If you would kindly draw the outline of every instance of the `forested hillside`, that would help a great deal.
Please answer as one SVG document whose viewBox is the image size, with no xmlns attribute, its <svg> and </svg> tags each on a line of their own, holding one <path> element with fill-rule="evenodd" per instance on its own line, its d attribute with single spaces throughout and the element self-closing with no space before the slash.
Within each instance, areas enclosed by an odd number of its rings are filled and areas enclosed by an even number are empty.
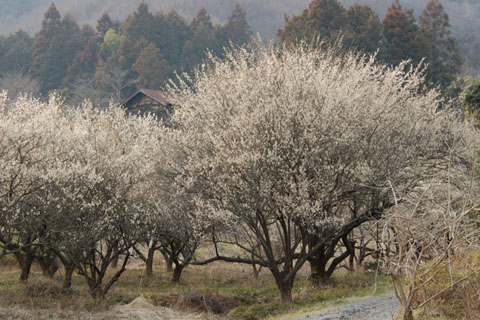
<svg viewBox="0 0 480 320">
<path fill-rule="evenodd" d="M 161 1 L 145 0 L 144 3 L 148 5 L 152 12 L 162 11 L 167 14 L 172 8 L 188 20 L 194 17 L 202 5 L 208 11 L 214 23 L 224 23 L 237 2 L 245 9 L 249 23 L 255 32 L 260 32 L 264 39 L 274 39 L 277 28 L 282 27 L 284 13 L 290 14 L 300 11 L 307 6 L 310 0 L 228 0 L 165 0 Z M 28 0 L 24 1 L 12 0 L 0 0 L 0 5 L 2 9 L 0 13 L 0 32 L 6 34 L 16 31 L 20 28 L 32 34 L 38 30 L 41 24 L 43 14 L 47 9 L 52 0 Z M 63 14 L 68 12 L 77 19 L 80 25 L 84 23 L 95 25 L 97 19 L 106 11 L 112 18 L 121 20 L 136 9 L 141 2 L 140 0 L 106 0 L 102 1 L 92 0 L 77 1 L 73 0 L 64 0 L 54 2 L 59 11 Z"/>
<path fill-rule="evenodd" d="M 205 7 L 215 23 L 223 23 L 237 2 L 245 9 L 249 23 L 255 32 L 260 32 L 265 39 L 274 39 L 276 30 L 283 26 L 283 15 L 298 13 L 308 5 L 310 0 L 195 0 L 168 0 L 160 1 L 146 0 L 144 1 L 154 13 L 159 10 L 166 12 L 174 9 L 188 19 L 192 18 L 201 6 Z M 0 5 L 2 9 L 0 13 L 0 29 L 2 34 L 11 33 L 21 28 L 30 33 L 36 32 L 40 26 L 43 14 L 52 0 L 0 0 Z M 79 1 L 71 0 L 62 0 L 55 3 L 62 14 L 68 12 L 75 17 L 80 24 L 86 23 L 95 24 L 96 21 L 106 10 L 113 19 L 123 19 L 138 6 L 141 0 L 106 0 L 102 1 L 90 0 Z M 460 38 L 471 36 L 472 31 L 477 30 L 480 23 L 478 19 L 480 15 L 480 2 L 475 0 L 445 0 L 441 2 L 445 7 L 450 17 L 454 32 Z M 383 18 L 387 8 L 391 1 L 379 0 L 367 0 L 363 1 L 349 0 L 340 0 L 346 7 L 356 2 L 369 5 Z M 428 0 L 401 0 L 402 5 L 414 9 L 416 15 L 420 15 Z"/>
<path fill-rule="evenodd" d="M 478 77 L 480 74 L 480 34 L 478 31 L 480 28 L 480 1 L 476 0 L 442 0 L 441 2 L 445 9 L 449 17 L 453 33 L 458 41 L 460 50 L 464 58 L 463 73 Z M 344 5 L 348 6 L 356 2 L 369 5 L 377 12 L 382 19 L 385 15 L 387 8 L 391 3 L 391 1 L 379 0 L 366 0 L 362 1 L 352 0 L 340 0 Z M 401 0 L 400 2 L 403 7 L 413 8 L 416 18 L 421 15 L 428 0 Z"/>
<path fill-rule="evenodd" d="M 284 25 L 284 14 L 290 15 L 299 13 L 308 6 L 310 0 L 197 0 L 167 0 L 161 1 L 143 0 L 154 13 L 160 10 L 168 13 L 172 8 L 188 20 L 194 17 L 201 6 L 205 7 L 214 23 L 224 23 L 237 1 L 245 10 L 248 21 L 254 33 L 259 32 L 264 40 L 276 40 L 276 30 Z M 480 56 L 476 53 L 480 51 L 480 19 L 480 1 L 472 0 L 446 0 L 441 1 L 450 18 L 453 33 L 458 40 L 461 52 L 465 59 L 463 66 L 463 73 L 477 76 L 480 68 Z M 31 34 L 37 32 L 40 27 L 43 15 L 52 0 L 0 0 L 0 5 L 2 9 L 0 13 L 0 33 L 9 34 L 21 29 Z M 61 14 L 68 13 L 74 16 L 80 25 L 87 23 L 94 25 L 99 17 L 106 11 L 114 19 L 123 20 L 129 13 L 133 12 L 141 1 L 121 0 L 106 0 L 102 1 L 86 0 L 80 2 L 73 0 L 63 0 L 56 3 Z M 356 2 L 369 5 L 383 20 L 391 1 L 381 0 L 367 0 L 363 1 L 351 0 L 341 0 L 342 4 L 347 7 Z M 428 0 L 401 0 L 401 6 L 414 9 L 414 15 L 418 17 L 422 12 Z"/>
<path fill-rule="evenodd" d="M 448 14 L 439 0 L 430 0 L 416 21 L 413 9 L 402 6 L 399 1 L 389 4 L 383 21 L 368 5 L 356 3 L 346 7 L 336 0 L 316 0 L 298 15 L 294 15 L 286 20 L 284 28 L 278 31 L 279 42 L 288 45 L 296 45 L 300 41 L 304 41 L 314 46 L 326 44 L 334 44 L 341 41 L 344 49 L 360 51 L 376 55 L 376 59 L 388 65 L 397 66 L 408 60 L 415 66 L 423 64 L 426 68 L 426 78 L 428 85 L 440 86 L 447 95 L 454 96 L 451 92 L 451 85 L 461 71 L 462 61 L 456 38 L 451 33 Z M 318 39 L 322 39 L 322 43 L 318 43 Z"/>
<path fill-rule="evenodd" d="M 288 44 L 301 39 L 308 41 L 318 38 L 334 42 L 342 35 L 344 47 L 372 53 L 379 50 L 377 58 L 384 63 L 395 66 L 409 58 L 416 65 L 425 58 L 428 65 L 427 81 L 446 90 L 459 74 L 477 75 L 480 68 L 480 37 L 478 33 L 467 31 L 460 35 L 455 35 L 455 22 L 462 11 L 468 11 L 464 21 L 471 20 L 470 29 L 478 22 L 472 18 L 479 5 L 471 2 L 431 1 L 423 5 L 409 0 L 392 2 L 385 8 L 386 1 L 365 0 L 360 4 L 350 4 L 351 0 L 308 0 L 296 2 L 284 0 L 278 2 L 245 0 L 235 4 L 234 0 L 189 0 L 154 2 L 120 1 L 116 2 L 87 0 L 81 4 L 68 0 L 46 6 L 48 0 L 22 1 L 0 0 L 4 24 L 14 21 L 4 31 L 21 26 L 22 30 L 0 36 L 0 88 L 8 90 L 10 95 L 25 91 L 45 96 L 53 90 L 75 104 L 88 98 L 97 104 L 105 104 L 112 100 L 119 102 L 139 88 L 159 89 L 176 73 L 189 72 L 205 58 L 207 49 L 217 56 L 222 56 L 226 47 L 247 44 L 257 31 L 263 32 L 263 40 L 274 39 Z M 36 26 L 37 17 L 43 17 L 40 25 Z M 452 92 L 457 95 L 461 89 Z M 291 13 L 282 17 L 283 12 Z M 450 20 L 450 11 L 454 13 Z"/>
<path fill-rule="evenodd" d="M 238 5 L 234 7 L 224 24 L 215 24 L 207 11 L 203 8 L 199 9 L 194 18 L 187 20 L 175 11 L 153 13 L 146 4 L 142 3 L 122 21 L 113 19 L 106 11 L 93 25 L 85 24 L 81 28 L 69 13 L 62 15 L 54 4 L 50 5 L 44 16 L 41 27 L 33 38 L 23 31 L 19 31 L 7 37 L 0 37 L 0 71 L 2 75 L 0 87 L 8 90 L 11 96 L 23 91 L 45 96 L 53 90 L 74 104 L 90 98 L 95 104 L 105 105 L 112 101 L 119 102 L 140 87 L 158 89 L 176 73 L 189 72 L 205 58 L 207 50 L 220 57 L 229 45 L 240 46 L 250 41 L 252 34 L 246 18 L 244 9 Z"/>
</svg>

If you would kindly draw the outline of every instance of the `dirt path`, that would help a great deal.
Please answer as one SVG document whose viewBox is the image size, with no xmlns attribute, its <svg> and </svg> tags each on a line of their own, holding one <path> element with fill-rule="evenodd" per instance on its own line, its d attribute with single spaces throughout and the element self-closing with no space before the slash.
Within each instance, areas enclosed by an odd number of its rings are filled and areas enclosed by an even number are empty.
<svg viewBox="0 0 480 320">
<path fill-rule="evenodd" d="M 391 320 L 398 305 L 397 299 L 393 293 L 386 294 L 361 300 L 331 309 L 303 315 L 299 317 L 292 318 L 291 320 L 360 320 Z"/>
</svg>

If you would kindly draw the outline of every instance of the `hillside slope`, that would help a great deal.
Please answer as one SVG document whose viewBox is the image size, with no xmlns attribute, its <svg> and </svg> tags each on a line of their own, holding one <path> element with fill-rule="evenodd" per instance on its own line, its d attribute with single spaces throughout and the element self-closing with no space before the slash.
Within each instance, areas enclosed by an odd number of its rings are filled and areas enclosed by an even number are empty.
<svg viewBox="0 0 480 320">
<path fill-rule="evenodd" d="M 189 21 L 194 16 L 201 6 L 205 7 L 215 23 L 224 23 L 237 1 L 245 9 L 250 26 L 255 33 L 259 32 L 263 40 L 276 40 L 276 30 L 284 26 L 284 15 L 298 14 L 309 5 L 311 0 L 161 0 L 144 0 L 152 12 L 176 10 Z M 480 49 L 480 38 L 477 34 L 480 27 L 480 1 L 474 0 L 441 0 L 450 18 L 453 33 L 458 39 L 462 53 L 467 61 L 465 65 L 468 73 L 473 75 L 479 73 L 477 66 L 478 62 L 476 58 Z M 43 16 L 51 0 L 0 0 L 0 34 L 10 34 L 20 29 L 32 34 L 39 30 Z M 62 0 L 55 3 L 61 14 L 69 13 L 76 18 L 79 24 L 88 23 L 95 26 L 99 18 L 106 10 L 113 19 L 122 20 L 136 9 L 142 0 L 84 0 L 80 2 L 73 0 Z M 355 2 L 370 5 L 383 20 L 387 8 L 394 0 L 340 0 L 346 8 Z M 417 16 L 421 14 L 428 0 L 401 0 L 402 7 L 413 8 Z"/>
</svg>

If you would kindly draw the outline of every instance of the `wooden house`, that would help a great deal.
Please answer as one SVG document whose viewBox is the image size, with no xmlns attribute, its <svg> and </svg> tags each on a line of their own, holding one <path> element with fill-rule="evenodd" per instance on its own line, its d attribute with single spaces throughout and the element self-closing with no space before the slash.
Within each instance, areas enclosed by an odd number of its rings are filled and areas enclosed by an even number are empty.
<svg viewBox="0 0 480 320">
<path fill-rule="evenodd" d="M 125 101 L 122 105 L 128 113 L 144 115 L 148 113 L 152 113 L 158 116 L 159 119 L 168 120 L 171 116 L 173 112 L 173 105 L 174 105 L 172 97 L 167 93 L 162 91 L 145 89 L 140 89 L 134 94 Z"/>
</svg>

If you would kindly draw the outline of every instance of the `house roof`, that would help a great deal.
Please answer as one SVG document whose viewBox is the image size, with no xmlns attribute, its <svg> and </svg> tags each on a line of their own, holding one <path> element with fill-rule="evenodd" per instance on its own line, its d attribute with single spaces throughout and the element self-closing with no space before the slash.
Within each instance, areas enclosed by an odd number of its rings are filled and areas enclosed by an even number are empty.
<svg viewBox="0 0 480 320">
<path fill-rule="evenodd" d="M 123 105 L 127 105 L 129 101 L 136 97 L 137 95 L 142 94 L 143 94 L 160 103 L 165 105 L 174 104 L 175 97 L 174 97 L 170 94 L 166 92 L 156 90 L 144 89 L 140 89 L 126 100 Z"/>
</svg>

